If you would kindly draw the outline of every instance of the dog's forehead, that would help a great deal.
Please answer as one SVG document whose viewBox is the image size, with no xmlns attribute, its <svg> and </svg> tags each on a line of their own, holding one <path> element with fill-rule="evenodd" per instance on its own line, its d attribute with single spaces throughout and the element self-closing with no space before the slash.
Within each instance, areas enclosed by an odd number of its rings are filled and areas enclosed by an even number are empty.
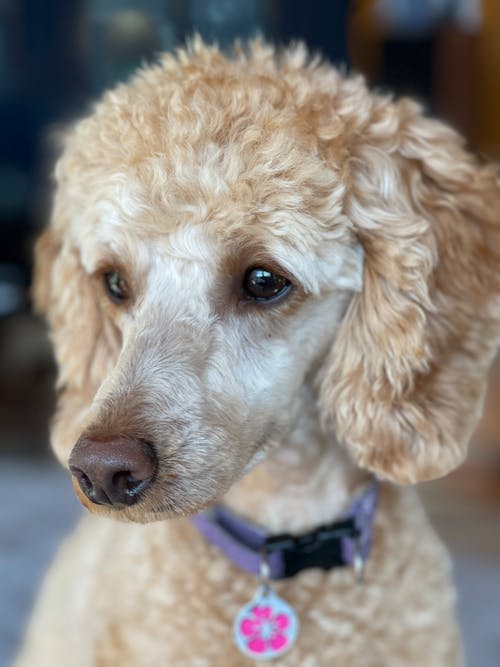
<svg viewBox="0 0 500 667">
<path fill-rule="evenodd" d="M 206 160 L 192 159 L 188 172 L 167 171 L 160 157 L 150 162 L 146 172 L 116 172 L 100 182 L 101 193 L 74 223 L 73 234 L 80 249 L 83 263 L 88 272 L 117 261 L 149 273 L 162 262 L 181 269 L 184 276 L 201 264 L 215 276 L 225 272 L 238 272 L 258 262 L 277 264 L 296 277 L 311 291 L 317 291 L 321 273 L 327 271 L 329 276 L 338 274 L 352 248 L 352 241 L 347 232 L 349 225 L 342 213 L 343 185 L 335 176 L 330 174 L 330 188 L 315 194 L 312 188 L 295 189 L 293 182 L 283 177 L 264 179 L 261 190 L 243 177 L 238 169 L 237 160 L 231 156 L 226 160 L 224 148 L 209 145 L 205 153 Z"/>
<path fill-rule="evenodd" d="M 268 250 L 293 274 L 318 272 L 322 256 L 327 255 L 332 267 L 342 255 L 341 245 L 353 247 L 352 231 L 343 213 L 344 190 L 342 157 L 325 162 L 320 154 L 311 114 L 284 78 L 297 78 L 299 73 L 282 77 L 276 71 L 257 72 L 251 63 L 242 66 L 223 60 L 218 75 L 193 66 L 184 71 L 180 63 L 148 70 L 129 84 L 107 94 L 91 116 L 79 123 L 70 137 L 57 174 L 59 188 L 56 203 L 71 220 L 73 241 L 81 248 L 85 268 L 94 271 L 106 248 L 119 257 L 134 257 L 134 263 L 149 264 L 151 249 L 175 255 L 168 246 L 179 248 L 180 239 L 194 239 L 193 229 L 200 227 L 196 243 L 187 243 L 180 256 L 204 252 L 207 258 L 223 256 L 231 244 Z M 305 91 L 308 74 L 302 71 Z"/>
<path fill-rule="evenodd" d="M 65 152 L 55 173 L 65 208 L 75 206 L 76 219 L 88 214 L 102 225 L 104 219 L 125 222 L 129 228 L 139 225 L 147 235 L 169 231 L 175 226 L 210 221 L 213 226 L 219 220 L 232 226 L 273 214 L 284 218 L 283 212 L 307 211 L 323 223 L 333 220 L 342 198 L 342 156 L 325 164 L 320 157 L 314 119 L 319 101 L 298 100 L 296 78 L 302 78 L 302 98 L 312 98 L 309 72 L 305 68 L 279 73 L 266 56 L 262 62 L 234 62 L 218 57 L 209 66 L 205 59 L 182 62 L 165 60 L 162 66 L 145 70 L 130 83 L 106 94 L 90 116 L 78 123 L 68 137 Z"/>
<path fill-rule="evenodd" d="M 311 93 L 313 72 L 303 68 L 296 68 L 292 71 L 280 71 L 272 60 L 261 62 L 254 60 L 243 62 L 220 57 L 212 63 L 192 57 L 180 62 L 166 56 L 161 65 L 141 71 L 127 84 L 122 84 L 105 94 L 95 107 L 92 114 L 78 123 L 67 144 L 73 154 L 89 164 L 95 164 L 96 158 L 108 167 L 118 164 L 137 164 L 154 155 L 164 155 L 175 163 L 186 148 L 202 152 L 208 141 L 220 145 L 238 143 L 241 150 L 256 156 L 261 150 L 269 155 L 286 157 L 293 141 L 308 149 L 317 144 L 314 119 L 321 101 Z"/>
</svg>

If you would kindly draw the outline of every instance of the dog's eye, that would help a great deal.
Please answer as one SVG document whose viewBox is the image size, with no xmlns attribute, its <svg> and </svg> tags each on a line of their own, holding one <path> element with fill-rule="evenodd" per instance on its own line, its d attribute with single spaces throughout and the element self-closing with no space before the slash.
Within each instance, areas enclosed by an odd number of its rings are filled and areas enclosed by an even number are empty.
<svg viewBox="0 0 500 667">
<path fill-rule="evenodd" d="M 117 303 L 122 303 L 129 298 L 129 288 L 126 281 L 119 272 L 114 270 L 112 271 L 108 271 L 104 273 L 103 277 L 105 288 L 111 299 Z"/>
<path fill-rule="evenodd" d="M 273 301 L 283 297 L 291 290 L 291 282 L 286 278 L 261 267 L 253 267 L 246 272 L 243 283 L 243 288 L 246 298 L 255 301 Z"/>
</svg>

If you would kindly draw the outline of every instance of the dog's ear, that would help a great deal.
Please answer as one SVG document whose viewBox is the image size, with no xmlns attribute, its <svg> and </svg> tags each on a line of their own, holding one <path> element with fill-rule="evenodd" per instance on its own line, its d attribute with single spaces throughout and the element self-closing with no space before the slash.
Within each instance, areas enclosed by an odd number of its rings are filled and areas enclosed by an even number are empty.
<svg viewBox="0 0 500 667">
<path fill-rule="evenodd" d="M 81 427 L 96 392 L 107 373 L 111 370 L 119 352 L 120 343 L 118 334 L 110 319 L 105 316 L 97 292 L 100 286 L 98 281 L 87 274 L 82 265 L 78 251 L 70 241 L 67 226 L 55 206 L 52 225 L 40 237 L 35 247 L 35 271 L 33 289 L 33 296 L 36 309 L 47 317 L 58 368 L 58 405 L 51 431 L 52 446 L 63 464 L 67 463 L 71 449 L 81 432 Z"/>
<path fill-rule="evenodd" d="M 468 440 L 481 414 L 487 371 L 500 337 L 500 186 L 494 169 L 481 166 L 464 150 L 459 135 L 439 122 L 424 118 L 418 106 L 405 99 L 398 104 L 382 102 L 374 113 L 374 121 L 351 147 L 348 169 L 346 212 L 366 253 L 362 293 L 355 294 L 320 377 L 320 405 L 324 418 L 329 421 L 357 463 L 384 478 L 407 484 L 444 475 L 464 459 Z"/>
<path fill-rule="evenodd" d="M 64 235 L 64 225 L 54 223 L 40 237 L 35 246 L 35 267 L 32 293 L 35 307 L 39 313 L 46 315 L 59 369 L 58 385 L 74 392 L 81 392 L 87 396 L 92 389 L 96 390 L 114 360 L 113 350 L 117 347 L 117 335 L 112 325 L 103 315 L 101 305 L 96 291 L 99 287 L 96 280 L 87 274 L 81 263 L 78 251 Z"/>
</svg>

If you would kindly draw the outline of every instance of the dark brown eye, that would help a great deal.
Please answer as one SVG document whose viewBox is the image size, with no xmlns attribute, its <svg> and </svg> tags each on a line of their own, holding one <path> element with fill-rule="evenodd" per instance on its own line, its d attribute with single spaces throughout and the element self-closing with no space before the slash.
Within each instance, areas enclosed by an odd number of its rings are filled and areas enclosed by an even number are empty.
<svg viewBox="0 0 500 667">
<path fill-rule="evenodd" d="M 286 278 L 278 274 L 273 273 L 265 268 L 257 267 L 249 269 L 245 275 L 243 283 L 243 289 L 247 299 L 258 301 L 273 301 L 283 297 L 291 290 L 291 282 Z"/>
<path fill-rule="evenodd" d="M 103 276 L 105 288 L 110 298 L 117 303 L 124 303 L 129 297 L 129 288 L 126 281 L 118 271 L 106 271 Z"/>
</svg>

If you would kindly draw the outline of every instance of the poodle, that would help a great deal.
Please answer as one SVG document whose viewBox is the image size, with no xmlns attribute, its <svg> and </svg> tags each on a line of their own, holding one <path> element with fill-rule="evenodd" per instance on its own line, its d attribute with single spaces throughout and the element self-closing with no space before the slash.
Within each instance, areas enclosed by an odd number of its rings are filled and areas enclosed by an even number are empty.
<svg viewBox="0 0 500 667">
<path fill-rule="evenodd" d="M 442 476 L 461 463 L 482 407 L 486 378 L 500 335 L 500 185 L 496 170 L 473 159 L 454 130 L 425 116 L 416 102 L 369 92 L 360 76 L 346 76 L 297 45 L 278 51 L 261 41 L 235 46 L 229 56 L 195 38 L 187 48 L 163 57 L 102 97 L 91 113 L 67 132 L 57 166 L 52 221 L 37 243 L 34 296 L 38 309 L 47 315 L 58 364 L 58 406 L 52 428 L 52 443 L 59 460 L 70 469 L 76 494 L 89 512 L 61 549 L 45 581 L 18 662 L 18 667 L 73 667 L 244 666 L 268 659 L 281 667 L 447 667 L 463 664 L 448 557 L 428 522 L 413 488 L 414 483 Z"/>
</svg>

